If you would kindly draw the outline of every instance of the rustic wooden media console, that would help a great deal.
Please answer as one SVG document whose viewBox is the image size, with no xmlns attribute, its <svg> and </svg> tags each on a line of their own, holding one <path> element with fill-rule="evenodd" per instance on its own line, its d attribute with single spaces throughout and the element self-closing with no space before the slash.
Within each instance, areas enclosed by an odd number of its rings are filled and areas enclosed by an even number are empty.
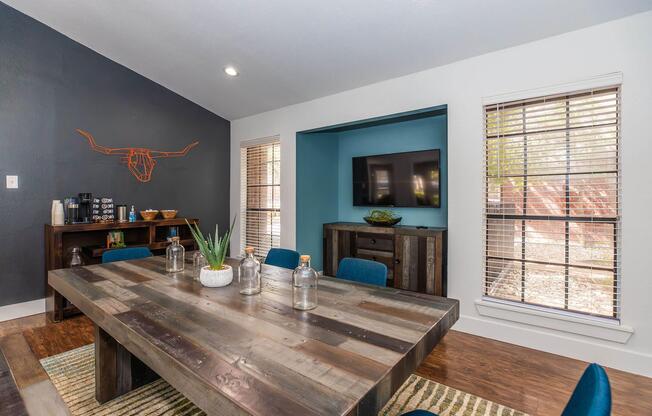
<svg viewBox="0 0 652 416">
<path fill-rule="evenodd" d="M 349 223 L 340 222 L 323 224 L 323 273 L 335 277 L 340 260 L 345 257 L 354 257 L 377 261 L 385 264 L 388 269 L 387 286 L 440 296 L 447 296 L 446 256 L 447 228 L 402 226 L 386 227 L 371 226 L 364 223 Z"/>
<path fill-rule="evenodd" d="M 155 254 L 163 254 L 168 244 L 167 238 L 169 227 L 174 226 L 179 227 L 180 243 L 188 249 L 196 249 L 194 240 L 184 218 L 177 218 L 168 220 L 164 219 L 150 221 L 99 223 L 62 225 L 61 226 L 45 225 L 45 273 L 46 307 L 47 315 L 51 321 L 58 322 L 69 316 L 79 313 L 78 309 L 56 291 L 51 288 L 47 281 L 48 271 L 68 267 L 66 260 L 73 247 L 80 247 L 85 265 L 101 263 L 102 254 L 109 249 L 106 248 L 106 236 L 109 231 L 118 230 L 124 232 L 126 247 L 147 247 Z M 191 223 L 195 222 L 199 223 L 199 219 L 187 219 Z"/>
</svg>

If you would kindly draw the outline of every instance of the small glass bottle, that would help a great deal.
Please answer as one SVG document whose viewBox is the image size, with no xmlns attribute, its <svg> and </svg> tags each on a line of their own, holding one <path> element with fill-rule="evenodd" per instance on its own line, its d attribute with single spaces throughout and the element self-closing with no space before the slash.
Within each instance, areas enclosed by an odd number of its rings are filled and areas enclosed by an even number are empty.
<svg viewBox="0 0 652 416">
<path fill-rule="evenodd" d="M 84 265 L 83 259 L 82 259 L 81 255 L 81 251 L 79 247 L 73 247 L 71 251 L 70 260 L 69 258 L 68 266 L 72 268 L 73 267 L 79 267 Z"/>
<path fill-rule="evenodd" d="M 302 255 L 300 258 L 300 265 L 294 271 L 292 276 L 293 284 L 293 308 L 301 310 L 309 310 L 317 307 L 317 296 L 318 274 L 314 269 L 310 267 L 310 255 Z"/>
<path fill-rule="evenodd" d="M 246 247 L 245 250 L 246 255 L 245 256 L 240 263 L 239 268 L 239 275 L 240 293 L 246 295 L 252 295 L 260 293 L 261 289 L 260 262 L 254 257 L 254 247 Z"/>
<path fill-rule="evenodd" d="M 185 260 L 185 249 L 179 242 L 179 237 L 172 237 L 172 243 L 166 248 L 166 271 L 172 273 L 181 272 L 184 270 Z"/>
<path fill-rule="evenodd" d="M 199 280 L 201 269 L 207 265 L 207 262 L 200 250 L 196 250 L 193 255 L 193 276 L 194 280 Z"/>
<path fill-rule="evenodd" d="M 134 205 L 132 205 L 129 213 L 128 220 L 131 224 L 131 222 L 135 222 L 137 218 Z"/>
</svg>

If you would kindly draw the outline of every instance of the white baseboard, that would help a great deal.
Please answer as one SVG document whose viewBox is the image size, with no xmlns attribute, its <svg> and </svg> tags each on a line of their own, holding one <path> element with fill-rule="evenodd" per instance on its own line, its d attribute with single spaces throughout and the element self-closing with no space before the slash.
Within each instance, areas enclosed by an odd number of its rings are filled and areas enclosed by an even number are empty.
<svg viewBox="0 0 652 416">
<path fill-rule="evenodd" d="M 0 306 L 0 322 L 6 321 L 45 312 L 45 299 L 39 299 L 15 304 Z"/>
<path fill-rule="evenodd" d="M 540 330 L 535 327 L 530 328 L 514 325 L 508 322 L 498 322 L 494 320 L 464 315 L 461 315 L 458 321 L 453 328 L 455 330 L 551 353 L 589 362 L 595 362 L 604 366 L 645 376 L 652 377 L 652 354 L 648 354 L 634 351 L 617 346 L 611 346 L 577 339 Z"/>
</svg>

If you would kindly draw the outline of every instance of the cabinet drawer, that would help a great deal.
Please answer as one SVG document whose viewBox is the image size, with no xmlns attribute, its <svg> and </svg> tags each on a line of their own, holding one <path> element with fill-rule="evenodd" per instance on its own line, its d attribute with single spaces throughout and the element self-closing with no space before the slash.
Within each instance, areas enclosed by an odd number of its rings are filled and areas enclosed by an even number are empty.
<svg viewBox="0 0 652 416">
<path fill-rule="evenodd" d="M 393 236 L 389 235 L 376 234 L 364 233 L 358 233 L 356 237 L 356 248 L 393 252 L 394 250 L 394 245 Z"/>
<path fill-rule="evenodd" d="M 371 250 L 361 249 L 356 251 L 356 257 L 358 258 L 376 261 L 384 264 L 390 269 L 394 269 L 394 262 L 393 255 L 389 253 L 385 252 L 375 252 Z"/>
</svg>

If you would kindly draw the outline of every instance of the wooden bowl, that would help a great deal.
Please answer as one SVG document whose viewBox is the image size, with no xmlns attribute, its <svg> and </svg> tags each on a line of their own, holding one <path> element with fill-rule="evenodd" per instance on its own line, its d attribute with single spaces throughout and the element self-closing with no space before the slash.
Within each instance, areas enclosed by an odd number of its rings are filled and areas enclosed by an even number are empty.
<svg viewBox="0 0 652 416">
<path fill-rule="evenodd" d="M 145 211 L 140 211 L 140 214 L 143 219 L 147 221 L 151 221 L 155 219 L 157 216 L 159 212 L 158 210 L 149 210 Z"/>
<path fill-rule="evenodd" d="M 160 210 L 161 213 L 164 219 L 174 219 L 176 216 L 178 212 L 177 210 Z"/>
</svg>

